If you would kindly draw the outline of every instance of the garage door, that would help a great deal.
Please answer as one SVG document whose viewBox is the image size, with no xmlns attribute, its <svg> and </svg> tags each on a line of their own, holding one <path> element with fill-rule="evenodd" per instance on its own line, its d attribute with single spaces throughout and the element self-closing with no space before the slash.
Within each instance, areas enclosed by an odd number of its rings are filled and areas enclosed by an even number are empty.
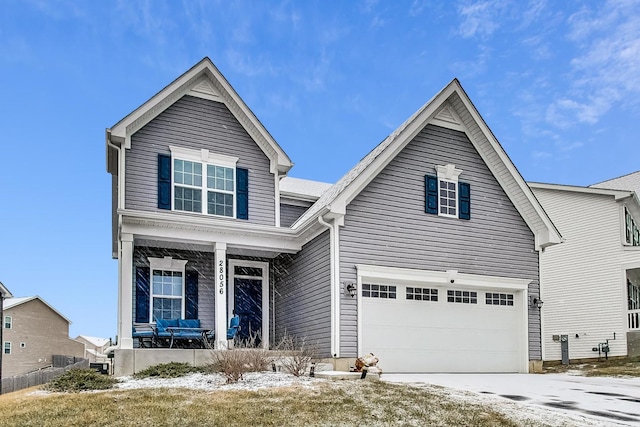
<svg viewBox="0 0 640 427">
<path fill-rule="evenodd" d="M 361 294 L 362 324 L 361 353 L 373 353 L 380 359 L 380 365 L 384 372 L 522 372 L 526 349 L 526 331 L 523 314 L 522 291 L 506 291 L 502 289 L 460 289 L 453 286 L 420 286 L 392 284 L 363 284 Z"/>
</svg>

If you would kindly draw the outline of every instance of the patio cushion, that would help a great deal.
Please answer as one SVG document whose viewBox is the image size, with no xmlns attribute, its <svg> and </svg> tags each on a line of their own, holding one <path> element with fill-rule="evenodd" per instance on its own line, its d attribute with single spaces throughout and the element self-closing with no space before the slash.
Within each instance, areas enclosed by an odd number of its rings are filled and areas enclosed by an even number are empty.
<svg viewBox="0 0 640 427">
<path fill-rule="evenodd" d="M 171 335 L 169 331 L 166 330 L 167 327 L 178 327 L 178 319 L 157 319 L 156 321 L 156 325 L 157 335 L 161 337 L 167 337 Z"/>
<path fill-rule="evenodd" d="M 200 328 L 200 320 L 198 319 L 179 319 L 179 323 L 178 326 L 182 328 Z"/>
</svg>

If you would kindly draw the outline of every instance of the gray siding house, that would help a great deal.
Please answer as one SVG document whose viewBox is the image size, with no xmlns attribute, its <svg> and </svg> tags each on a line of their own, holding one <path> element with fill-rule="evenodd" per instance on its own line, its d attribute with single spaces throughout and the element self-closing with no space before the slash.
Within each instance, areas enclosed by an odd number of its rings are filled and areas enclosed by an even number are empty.
<svg viewBox="0 0 640 427">
<path fill-rule="evenodd" d="M 561 237 L 456 79 L 452 81 L 333 185 L 287 177 L 293 163 L 207 57 L 106 131 L 107 167 L 113 182 L 113 255 L 119 262 L 118 340 L 114 361 L 116 374 L 126 374 L 164 360 L 204 360 L 198 349 L 140 349 L 132 333 L 134 326 L 154 326 L 158 319 L 195 319 L 210 333 L 217 349 L 227 348 L 226 329 L 233 312 L 241 317 L 240 337 L 258 333 L 261 345 L 271 349 L 285 332 L 317 343 L 323 358 L 346 370 L 357 356 L 373 352 L 386 372 L 527 372 L 541 365 L 540 311 L 535 302 L 539 297 L 539 252 L 561 241 Z"/>
</svg>

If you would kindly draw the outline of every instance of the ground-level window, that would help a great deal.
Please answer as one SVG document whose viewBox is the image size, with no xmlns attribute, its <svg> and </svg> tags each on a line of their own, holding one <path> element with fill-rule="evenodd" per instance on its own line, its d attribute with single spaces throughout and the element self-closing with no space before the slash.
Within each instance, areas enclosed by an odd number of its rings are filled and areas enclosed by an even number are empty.
<svg viewBox="0 0 640 427">
<path fill-rule="evenodd" d="M 409 300 L 435 301 L 438 301 L 438 290 L 436 289 L 427 288 L 407 287 L 406 290 L 406 299 Z"/>
<path fill-rule="evenodd" d="M 477 292 L 473 291 L 451 290 L 447 290 L 447 301 L 451 303 L 477 304 Z"/>
<path fill-rule="evenodd" d="M 177 319 L 182 318 L 183 294 L 183 273 L 176 271 L 153 270 L 152 275 L 152 301 L 153 319 Z"/>
<path fill-rule="evenodd" d="M 11 342 L 7 342 L 9 341 L 5 342 L 4 343 L 4 354 L 11 354 Z"/>
<path fill-rule="evenodd" d="M 396 299 L 396 286 L 388 285 L 366 284 L 362 284 L 362 296 L 365 297 L 375 298 L 390 299 Z"/>
<path fill-rule="evenodd" d="M 12 317 L 10 316 L 5 316 L 4 319 L 4 328 L 7 329 L 11 329 L 12 325 Z"/>
<path fill-rule="evenodd" d="M 498 293 L 494 293 L 486 292 L 486 304 L 489 305 L 514 306 L 514 294 Z"/>
</svg>

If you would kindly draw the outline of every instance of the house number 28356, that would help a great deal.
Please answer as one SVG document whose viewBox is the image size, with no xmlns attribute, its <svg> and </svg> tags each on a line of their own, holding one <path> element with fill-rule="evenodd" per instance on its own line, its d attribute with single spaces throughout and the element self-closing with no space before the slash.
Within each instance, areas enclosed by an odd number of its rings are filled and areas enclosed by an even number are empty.
<svg viewBox="0 0 640 427">
<path fill-rule="evenodd" d="M 224 261 L 220 259 L 219 264 L 219 292 L 220 294 L 224 294 L 224 288 L 225 284 L 224 281 L 225 277 L 224 270 Z"/>
</svg>

